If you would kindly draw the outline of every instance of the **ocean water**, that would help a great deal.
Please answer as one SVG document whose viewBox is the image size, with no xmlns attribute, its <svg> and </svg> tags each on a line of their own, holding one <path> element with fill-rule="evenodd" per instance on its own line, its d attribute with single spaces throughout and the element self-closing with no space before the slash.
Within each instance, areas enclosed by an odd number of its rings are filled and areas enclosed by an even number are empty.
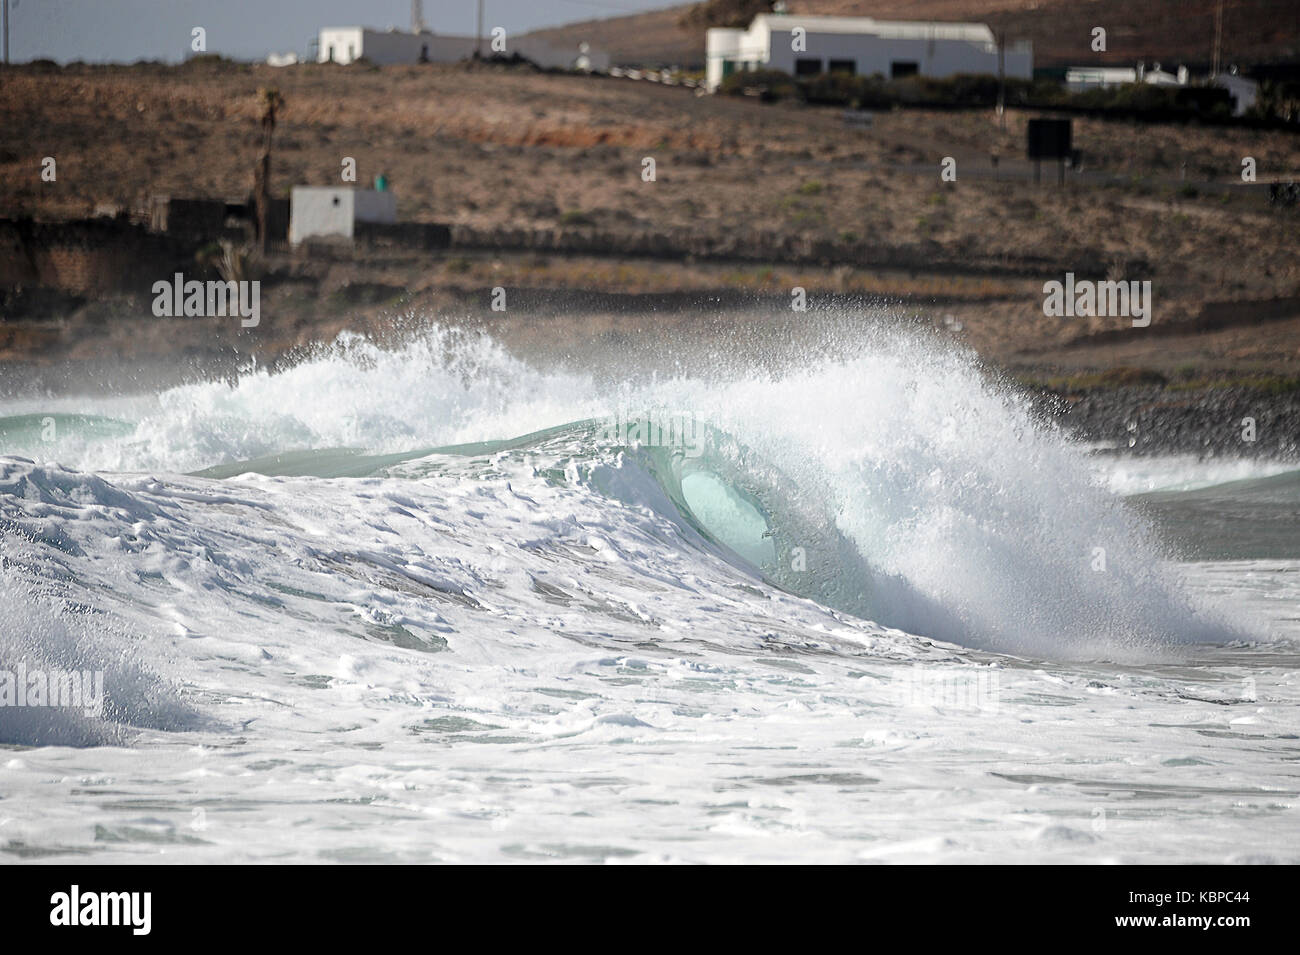
<svg viewBox="0 0 1300 955">
<path fill-rule="evenodd" d="M 1126 459 L 1072 445 L 966 353 L 903 334 L 867 335 L 828 354 L 755 362 L 732 355 L 705 372 L 604 373 L 596 361 L 525 361 L 485 335 L 434 328 L 391 350 L 348 336 L 288 369 L 119 395 L 6 398 L 0 405 L 0 672 L 99 674 L 99 706 L 0 706 L 0 860 L 65 862 L 1300 862 L 1300 475 L 1285 463 Z"/>
</svg>

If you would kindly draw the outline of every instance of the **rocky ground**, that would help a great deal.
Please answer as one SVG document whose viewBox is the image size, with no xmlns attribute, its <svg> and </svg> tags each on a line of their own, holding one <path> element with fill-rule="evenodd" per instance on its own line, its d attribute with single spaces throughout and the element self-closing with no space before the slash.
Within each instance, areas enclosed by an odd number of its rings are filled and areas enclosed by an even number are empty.
<svg viewBox="0 0 1300 955">
<path fill-rule="evenodd" d="M 1084 392 L 1038 390 L 1038 403 L 1045 416 L 1053 419 L 1080 440 L 1139 455 L 1192 454 L 1200 457 L 1255 458 L 1287 461 L 1300 460 L 1300 389 L 1280 392 L 1266 386 L 1221 384 L 1172 388 L 1156 386 L 1088 390 Z"/>
</svg>

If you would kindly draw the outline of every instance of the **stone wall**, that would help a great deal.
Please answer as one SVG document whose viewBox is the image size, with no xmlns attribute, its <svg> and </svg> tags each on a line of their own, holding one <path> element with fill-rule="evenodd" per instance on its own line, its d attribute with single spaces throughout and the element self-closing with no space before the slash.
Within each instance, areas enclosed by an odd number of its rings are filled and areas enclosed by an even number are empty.
<svg viewBox="0 0 1300 955">
<path fill-rule="evenodd" d="M 122 219 L 97 219 L 59 223 L 43 223 L 26 220 L 0 220 L 0 288 L 45 287 L 92 296 L 112 292 L 147 292 L 154 281 L 168 277 L 175 271 L 193 269 L 193 246 L 151 233 L 143 227 Z"/>
</svg>

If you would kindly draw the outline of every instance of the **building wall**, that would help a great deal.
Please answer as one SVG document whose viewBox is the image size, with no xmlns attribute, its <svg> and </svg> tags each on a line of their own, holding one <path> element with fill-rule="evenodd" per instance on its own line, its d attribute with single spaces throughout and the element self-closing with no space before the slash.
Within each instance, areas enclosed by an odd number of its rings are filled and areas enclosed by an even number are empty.
<svg viewBox="0 0 1300 955">
<path fill-rule="evenodd" d="M 398 31 L 378 31 L 359 28 L 327 28 L 320 31 L 318 62 L 330 62 L 333 47 L 333 62 L 345 64 L 363 56 L 375 65 L 412 64 L 421 62 L 454 63 L 470 58 L 479 44 L 475 37 L 444 35 L 427 32 L 420 34 Z M 505 56 L 517 53 L 545 68 L 607 71 L 609 64 L 609 55 L 601 51 L 589 49 L 585 54 L 579 49 L 557 48 L 539 39 L 524 37 L 516 40 L 507 35 Z M 490 35 L 484 35 L 481 47 L 484 56 L 492 55 Z"/>
<path fill-rule="evenodd" d="M 291 192 L 291 204 L 289 237 L 291 245 L 298 245 L 308 237 L 338 237 L 351 239 L 354 231 L 354 190 L 349 188 L 294 187 Z"/>
<path fill-rule="evenodd" d="M 319 39 L 318 62 L 334 62 L 347 64 L 363 54 L 363 30 L 358 27 L 321 29 Z"/>
<path fill-rule="evenodd" d="M 706 87 L 714 91 L 726 76 L 738 69 L 755 69 L 768 63 L 768 32 L 760 26 L 752 30 L 710 28 L 706 35 Z"/>
<path fill-rule="evenodd" d="M 403 32 L 368 31 L 364 33 L 363 48 L 364 56 L 370 61 L 378 65 L 405 63 L 409 64 L 421 62 L 421 53 L 424 48 L 428 50 L 427 60 L 431 62 L 443 62 L 446 54 L 441 51 L 446 45 L 443 38 L 428 33 L 419 35 Z M 454 55 L 453 60 L 461 57 Z"/>
<path fill-rule="evenodd" d="M 958 74 L 996 74 L 999 66 L 996 44 L 966 39 L 883 36 L 871 33 L 820 32 L 808 27 L 804 45 L 806 52 L 794 52 L 791 27 L 779 27 L 761 17 L 746 31 L 709 29 L 707 36 L 706 84 L 714 91 L 728 72 L 737 69 L 772 69 L 796 75 L 796 60 L 819 60 L 821 73 L 829 70 L 830 60 L 851 62 L 857 75 L 868 76 L 878 73 L 890 79 L 894 62 L 914 63 L 918 74 L 942 79 Z M 1019 42 L 1005 46 L 1004 69 L 1008 77 L 1031 79 L 1033 71 L 1031 44 Z"/>
<path fill-rule="evenodd" d="M 391 224 L 397 222 L 395 194 L 389 191 L 365 190 L 354 190 L 354 221 L 358 222 Z"/>
<path fill-rule="evenodd" d="M 393 193 L 342 187 L 296 187 L 292 189 L 289 234 L 290 244 L 297 245 L 309 238 L 341 238 L 351 240 L 354 236 L 356 222 L 396 223 L 396 199 Z"/>
<path fill-rule="evenodd" d="M 1212 84 L 1228 90 L 1234 101 L 1234 116 L 1241 116 L 1253 106 L 1257 98 L 1258 92 L 1258 84 L 1246 78 L 1230 74 L 1222 74 L 1210 80 Z"/>
<path fill-rule="evenodd" d="M 1137 81 L 1137 71 L 1133 68 L 1102 68 L 1080 67 L 1067 70 L 1066 77 L 1066 84 L 1068 91 L 1074 93 L 1092 89 L 1109 87 L 1134 83 Z"/>
<path fill-rule="evenodd" d="M 146 291 L 158 279 L 170 279 L 175 270 L 192 270 L 195 244 L 149 233 L 144 227 L 121 220 L 89 220 L 53 223 L 25 223 L 0 220 L 0 289 L 17 286 L 54 288 L 76 293 L 96 294 L 108 291 Z"/>
<path fill-rule="evenodd" d="M 363 56 L 376 65 L 384 65 L 421 62 L 421 53 L 427 51 L 428 62 L 456 62 L 472 55 L 475 43 L 473 38 L 445 36 L 429 33 L 417 34 L 395 31 L 379 31 L 360 28 L 324 28 L 319 33 L 318 62 L 334 62 L 346 64 Z"/>
<path fill-rule="evenodd" d="M 868 76 L 878 73 L 890 79 L 892 64 L 896 62 L 916 63 L 919 75 L 942 78 L 958 74 L 995 74 L 999 71 L 996 46 L 957 40 L 929 40 L 837 34 L 807 34 L 806 52 L 798 53 L 792 51 L 790 33 L 772 31 L 769 66 L 792 74 L 796 73 L 796 60 L 805 58 L 820 59 L 825 72 L 830 60 L 847 60 L 854 63 L 856 74 Z M 1026 48 L 1008 48 L 1005 54 L 1005 72 L 1008 77 L 1032 78 L 1032 56 Z"/>
</svg>

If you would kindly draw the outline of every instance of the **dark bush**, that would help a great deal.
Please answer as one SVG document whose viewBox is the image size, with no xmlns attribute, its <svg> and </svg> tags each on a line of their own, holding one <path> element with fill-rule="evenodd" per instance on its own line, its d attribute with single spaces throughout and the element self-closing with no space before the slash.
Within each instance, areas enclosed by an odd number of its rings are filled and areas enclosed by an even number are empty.
<svg viewBox="0 0 1300 955">
<path fill-rule="evenodd" d="M 999 79 L 991 75 L 962 74 L 942 79 L 917 75 L 890 81 L 877 74 L 869 77 L 835 72 L 797 78 L 775 69 L 733 73 L 722 82 L 721 91 L 730 95 L 757 94 L 766 101 L 796 99 L 810 104 L 881 110 L 900 106 L 959 109 L 992 108 L 998 101 Z M 1227 92 L 1209 87 L 1170 87 L 1136 83 L 1072 94 L 1056 81 L 1007 78 L 1003 86 L 1006 106 L 1088 113 L 1149 121 L 1184 121 L 1233 122 Z M 1285 123 L 1296 111 L 1294 101 L 1280 94 L 1281 109 L 1269 101 L 1267 115 Z"/>
<path fill-rule="evenodd" d="M 773 70 L 759 70 L 750 72 L 736 72 L 725 78 L 720 87 L 721 92 L 731 95 L 745 95 L 751 90 L 758 90 L 762 100 L 769 101 L 792 98 L 802 98 L 802 91 L 792 76 L 781 71 Z"/>
<path fill-rule="evenodd" d="M 865 77 L 836 72 L 816 75 L 800 83 L 804 100 L 814 104 L 843 106 L 862 109 L 878 109 L 891 107 L 895 100 L 883 79 L 879 77 Z"/>
</svg>

